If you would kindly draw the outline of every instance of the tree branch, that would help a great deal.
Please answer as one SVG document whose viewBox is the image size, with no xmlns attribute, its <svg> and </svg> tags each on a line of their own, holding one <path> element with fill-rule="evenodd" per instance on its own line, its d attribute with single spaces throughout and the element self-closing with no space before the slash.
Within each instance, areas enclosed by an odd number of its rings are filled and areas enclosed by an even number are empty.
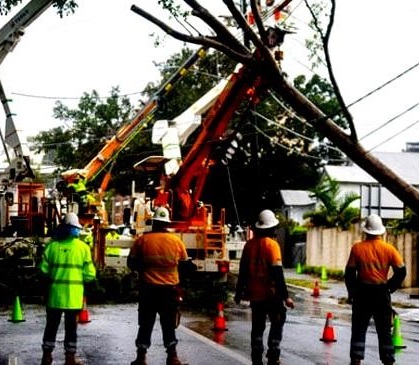
<svg viewBox="0 0 419 365">
<path fill-rule="evenodd" d="M 241 53 L 245 54 L 250 51 L 240 43 L 235 36 L 233 36 L 226 26 L 222 23 L 195 0 L 184 0 L 185 3 L 190 6 L 193 10 L 192 15 L 193 15 L 199 18 L 209 26 L 217 34 L 217 38 L 221 39 L 229 44 L 229 47 L 233 48 L 237 53 Z"/>
<path fill-rule="evenodd" d="M 267 37 L 267 33 L 264 27 L 260 12 L 260 1 L 258 0 L 251 0 L 250 3 L 251 9 L 253 14 L 260 38 L 265 45 L 266 43 Z"/>
<path fill-rule="evenodd" d="M 200 45 L 207 47 L 211 47 L 220 51 L 224 53 L 236 61 L 244 64 L 249 62 L 252 58 L 250 54 L 245 54 L 239 53 L 227 46 L 223 43 L 213 38 L 203 36 L 199 36 L 195 37 L 177 31 L 149 13 L 135 5 L 131 5 L 131 10 L 142 17 L 146 19 L 157 26 L 161 29 L 167 34 L 176 39 L 189 43 Z"/>
<path fill-rule="evenodd" d="M 335 14 L 336 5 L 335 0 L 331 0 L 332 5 L 330 14 L 329 19 L 329 23 L 327 28 L 326 33 L 323 38 L 323 42 L 325 57 L 329 73 L 329 77 L 335 91 L 335 94 L 340 105 L 341 105 L 342 111 L 349 125 L 351 133 L 351 137 L 354 141 L 358 140 L 356 130 L 352 116 L 347 108 L 342 95 L 338 84 L 335 77 L 331 60 L 329 46 L 329 42 L 332 29 L 334 24 Z"/>
<path fill-rule="evenodd" d="M 255 46 L 258 49 L 264 48 L 264 44 L 263 43 L 256 33 L 252 30 L 243 14 L 237 8 L 234 4 L 233 0 L 223 0 L 227 7 L 230 11 L 233 17 L 236 21 L 238 25 L 243 31 L 245 35 L 249 36 L 249 39 Z"/>
<path fill-rule="evenodd" d="M 329 44 L 330 37 L 332 29 L 334 24 L 335 14 L 336 5 L 335 0 L 331 0 L 331 9 L 329 17 L 329 22 L 327 27 L 326 34 L 324 34 L 319 24 L 318 19 L 316 15 L 313 11 L 307 0 L 305 0 L 306 7 L 307 7 L 313 19 L 315 28 L 319 34 L 322 41 L 323 50 L 325 55 L 325 59 L 329 76 L 330 81 L 332 84 L 334 89 L 335 95 L 341 108 L 341 110 L 350 128 L 351 138 L 355 141 L 358 139 L 353 119 L 345 103 L 341 92 L 334 74 L 333 68 L 330 55 Z"/>
</svg>

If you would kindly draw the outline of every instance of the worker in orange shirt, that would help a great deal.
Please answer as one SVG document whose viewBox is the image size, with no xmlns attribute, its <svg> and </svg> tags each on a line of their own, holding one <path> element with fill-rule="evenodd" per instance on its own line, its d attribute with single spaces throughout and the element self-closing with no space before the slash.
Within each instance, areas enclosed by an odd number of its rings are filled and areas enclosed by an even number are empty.
<svg viewBox="0 0 419 365">
<path fill-rule="evenodd" d="M 168 208 L 160 207 L 155 210 L 152 222 L 152 232 L 146 233 L 138 237 L 130 251 L 127 261 L 128 268 L 139 272 L 139 294 L 138 321 L 139 327 L 136 341 L 137 357 L 130 365 L 146 365 L 146 353 L 151 344 L 151 337 L 157 314 L 159 314 L 163 337 L 163 342 L 167 352 L 167 365 L 182 365 L 176 352 L 177 340 L 175 330 L 177 325 L 179 294 L 179 275 L 178 266 L 183 262 L 187 262 L 188 258 L 185 246 L 178 236 L 167 231 L 170 220 Z"/>
<path fill-rule="evenodd" d="M 294 308 L 294 303 L 288 292 L 284 277 L 280 247 L 277 241 L 273 239 L 275 235 L 275 230 L 279 222 L 271 210 L 263 210 L 260 214 L 254 228 L 254 237 L 247 241 L 244 247 L 241 258 L 238 279 L 236 287 L 235 301 L 238 305 L 242 299 L 250 301 L 252 316 L 251 343 L 251 353 L 252 365 L 263 365 L 262 355 L 264 350 L 263 335 L 266 325 L 266 319 L 268 316 L 271 324 L 268 337 L 268 350 L 266 356 L 268 360 L 268 365 L 275 365 L 280 364 L 280 345 L 282 338 L 283 327 L 286 319 L 286 307 Z"/>
<path fill-rule="evenodd" d="M 345 282 L 348 293 L 348 302 L 352 304 L 352 332 L 350 346 L 351 365 L 360 365 L 364 357 L 366 334 L 371 316 L 374 320 L 379 343 L 379 355 L 383 365 L 393 365 L 395 361 L 395 351 L 392 340 L 391 326 L 393 313 L 390 295 L 400 287 L 406 275 L 406 269 L 401 256 L 394 246 L 384 241 L 382 237 L 386 230 L 381 218 L 375 214 L 371 214 L 363 224 L 364 240 L 353 245 L 345 269 Z M 393 275 L 388 279 L 390 267 L 393 271 Z"/>
</svg>

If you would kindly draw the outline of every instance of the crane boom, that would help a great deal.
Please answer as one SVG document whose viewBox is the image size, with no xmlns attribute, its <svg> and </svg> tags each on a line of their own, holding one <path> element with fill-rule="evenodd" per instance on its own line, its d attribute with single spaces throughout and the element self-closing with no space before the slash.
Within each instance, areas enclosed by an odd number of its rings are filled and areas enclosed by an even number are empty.
<svg viewBox="0 0 419 365">
<path fill-rule="evenodd" d="M 52 4 L 52 0 L 32 0 L 5 24 L 0 30 L 0 62 L 1 64 L 7 54 L 13 50 L 20 38 L 24 33 L 24 29 L 34 21 Z"/>
<path fill-rule="evenodd" d="M 64 172 L 61 176 L 67 181 L 71 181 L 77 175 L 83 176 L 86 182 L 93 180 L 117 155 L 135 136 L 139 132 L 151 121 L 158 106 L 159 100 L 170 92 L 175 84 L 185 75 L 191 66 L 206 54 L 206 48 L 201 47 L 188 58 L 157 91 L 136 115 L 130 123 L 123 125 L 90 162 L 82 169 L 75 169 Z"/>
<path fill-rule="evenodd" d="M 23 151 L 23 146 L 19 136 L 13 119 L 13 115 L 9 107 L 7 98 L 2 84 L 0 80 L 0 100 L 6 115 L 5 132 L 5 136 L 1 135 L 1 139 L 9 165 L 9 174 L 16 176 L 20 179 L 24 177 L 34 177 L 30 164 L 30 159 L 27 153 Z M 52 0 L 32 0 L 7 22 L 0 30 L 0 65 L 5 58 L 15 47 L 24 33 L 25 28 L 33 22 L 52 4 Z M 13 161 L 8 151 L 7 145 L 14 150 L 15 159 Z M 11 173 L 12 169 L 15 172 Z"/>
<path fill-rule="evenodd" d="M 23 143 L 16 128 L 13 117 L 5 91 L 0 81 L 0 99 L 6 116 L 5 127 L 5 138 L 0 131 L 0 137 L 8 162 L 8 168 L 2 174 L 1 178 L 3 186 L 6 190 L 0 197 L 0 231 L 3 233 L 11 229 L 17 234 L 35 233 L 37 235 L 44 234 L 38 210 L 38 204 L 44 196 L 44 184 L 23 183 L 24 178 L 35 178 L 30 165 L 29 151 L 26 151 L 26 143 Z M 0 28 L 0 66 L 8 54 L 14 49 L 25 32 L 25 28 L 37 19 L 54 1 L 48 0 L 32 0 L 26 5 L 4 25 Z M 14 157 L 10 156 L 8 147 L 14 151 Z M 19 222 L 25 222 L 24 227 L 19 226 Z"/>
<path fill-rule="evenodd" d="M 260 86 L 260 79 L 256 71 L 252 71 L 247 66 L 242 66 L 238 71 L 232 74 L 223 90 L 215 101 L 202 122 L 202 129 L 183 161 L 178 171 L 169 182 L 169 188 L 173 193 L 173 204 L 178 206 L 172 210 L 178 219 L 190 219 L 193 215 L 198 202 L 201 196 L 204 185 L 209 172 L 210 167 L 213 163 L 211 159 L 211 153 L 213 149 L 213 145 L 222 138 L 235 112 L 246 99 L 250 99 L 254 96 L 253 91 Z"/>
</svg>

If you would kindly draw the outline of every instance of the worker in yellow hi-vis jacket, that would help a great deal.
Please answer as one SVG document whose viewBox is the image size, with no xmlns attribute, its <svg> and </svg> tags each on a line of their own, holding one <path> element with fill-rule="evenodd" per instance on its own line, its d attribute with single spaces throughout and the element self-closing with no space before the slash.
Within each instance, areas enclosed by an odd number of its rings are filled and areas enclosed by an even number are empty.
<svg viewBox="0 0 419 365">
<path fill-rule="evenodd" d="M 55 346 L 57 333 L 63 312 L 65 317 L 65 330 L 64 345 L 66 357 L 65 365 L 76 365 L 81 363 L 76 360 L 75 356 L 77 348 L 77 316 L 83 306 L 84 292 L 84 283 L 95 280 L 96 270 L 92 261 L 90 248 L 79 237 L 81 227 L 76 213 L 67 213 L 62 224 L 58 226 L 52 241 L 48 243 L 43 253 L 39 269 L 46 275 L 49 284 L 46 311 L 47 316 L 42 345 L 43 351 L 42 365 L 52 365 L 52 353 Z"/>
</svg>

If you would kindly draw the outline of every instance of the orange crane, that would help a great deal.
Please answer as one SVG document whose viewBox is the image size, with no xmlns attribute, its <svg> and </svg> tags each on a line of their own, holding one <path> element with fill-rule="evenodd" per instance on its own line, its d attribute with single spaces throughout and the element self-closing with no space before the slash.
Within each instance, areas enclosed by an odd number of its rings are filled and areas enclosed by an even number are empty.
<svg viewBox="0 0 419 365">
<path fill-rule="evenodd" d="M 238 70 L 231 75 L 218 95 L 210 104 L 209 110 L 201 110 L 206 113 L 201 122 L 201 129 L 192 146 L 183 160 L 178 162 L 178 168 L 174 174 L 169 176 L 164 176 L 161 180 L 164 184 L 152 202 L 151 208 L 158 206 L 166 206 L 171 210 L 172 222 L 171 228 L 185 243 L 189 255 L 196 266 L 198 272 L 216 275 L 216 279 L 221 281 L 226 279 L 229 266 L 228 256 L 226 246 L 226 237 L 228 233 L 225 223 L 225 215 L 223 209 L 220 213 L 216 223 L 213 219 L 213 213 L 211 205 L 206 205 L 200 202 L 202 191 L 211 166 L 216 162 L 213 155 L 215 143 L 223 139 L 235 112 L 246 102 L 250 105 L 258 101 L 258 97 L 264 88 L 257 71 L 241 65 Z M 164 170 L 164 165 L 169 162 L 170 158 L 163 156 L 151 156 L 134 165 L 134 168 L 152 172 Z M 137 222 L 137 226 L 144 230 L 144 221 Z"/>
<path fill-rule="evenodd" d="M 153 118 L 155 112 L 159 105 L 159 101 L 169 93 L 177 82 L 183 77 L 194 64 L 206 54 L 206 48 L 202 47 L 192 54 L 179 68 L 156 92 L 129 123 L 122 126 L 116 133 L 90 161 L 83 169 L 73 169 L 66 171 L 61 175 L 64 180 L 57 184 L 57 189 L 66 194 L 68 200 L 67 205 L 73 205 L 71 209 L 79 212 L 80 218 L 85 218 L 91 220 L 101 204 L 102 193 L 106 190 L 108 184 L 111 178 L 111 170 L 119 152 L 129 144 L 132 140 Z M 80 202 L 75 202 L 73 197 L 86 194 L 85 184 L 96 178 L 96 177 L 110 165 L 111 165 L 104 177 L 95 202 L 87 202 L 87 206 L 83 214 L 75 205 L 80 205 Z M 69 186 L 79 187 L 75 189 L 77 194 L 68 189 Z M 102 209 L 101 214 L 106 214 Z M 89 205 L 93 208 L 89 210 Z"/>
</svg>

